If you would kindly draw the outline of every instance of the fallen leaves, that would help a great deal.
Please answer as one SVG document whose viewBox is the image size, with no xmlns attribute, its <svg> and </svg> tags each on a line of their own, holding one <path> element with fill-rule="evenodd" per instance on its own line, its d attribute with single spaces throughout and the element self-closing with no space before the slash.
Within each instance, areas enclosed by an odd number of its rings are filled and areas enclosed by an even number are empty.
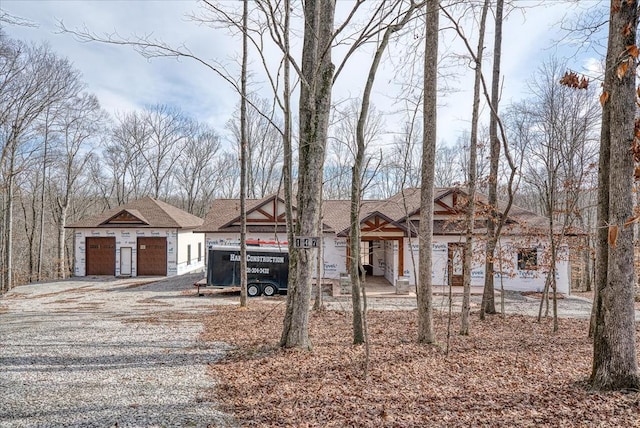
<svg viewBox="0 0 640 428">
<path fill-rule="evenodd" d="M 242 426 L 402 427 L 499 426 L 639 426 L 640 402 L 638 394 L 596 393 L 587 390 L 584 381 L 590 373 L 592 346 L 586 335 L 589 321 L 560 319 L 560 332 L 553 334 L 549 322 L 536 323 L 534 319 L 522 316 L 492 317 L 483 322 L 473 319 L 470 336 L 455 335 L 459 317 L 453 319 L 449 355 L 445 353 L 447 318 L 439 312 L 434 317 L 439 343 L 433 346 L 416 345 L 416 311 L 398 311 L 370 312 L 368 316 L 371 350 L 369 375 L 364 378 L 365 348 L 351 344 L 351 318 L 349 313 L 332 311 L 312 312 L 310 318 L 310 334 L 314 351 L 281 350 L 278 346 L 284 312 L 284 306 L 252 304 L 252 311 L 240 312 L 231 308 L 217 307 L 205 322 L 204 340 L 228 342 L 235 346 L 226 359 L 209 366 L 210 373 L 220 382 L 214 398 L 237 417 Z"/>
</svg>

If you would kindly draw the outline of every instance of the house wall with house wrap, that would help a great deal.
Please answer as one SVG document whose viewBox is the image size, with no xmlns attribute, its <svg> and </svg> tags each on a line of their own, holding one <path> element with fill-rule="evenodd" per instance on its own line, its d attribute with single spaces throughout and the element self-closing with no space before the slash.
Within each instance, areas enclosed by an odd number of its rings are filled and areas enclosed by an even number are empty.
<svg viewBox="0 0 640 428">
<path fill-rule="evenodd" d="M 166 238 L 166 276 L 174 276 L 204 268 L 204 255 L 201 261 L 197 262 L 197 241 L 203 243 L 202 235 L 187 231 L 179 232 L 175 229 L 134 229 L 101 228 L 97 229 L 76 229 L 74 236 L 74 249 L 75 253 L 74 276 L 87 276 L 87 238 L 115 238 L 115 253 L 114 276 L 138 276 L 138 238 Z M 192 262 L 188 265 L 186 260 L 187 254 L 187 242 L 196 248 L 196 253 L 192 253 Z M 126 270 L 127 263 L 130 263 L 130 272 L 123 272 L 123 266 Z M 123 260 L 126 256 L 130 254 L 130 260 Z M 122 250 L 129 248 L 131 252 Z"/>
<path fill-rule="evenodd" d="M 408 277 L 410 284 L 415 285 L 419 260 L 420 188 L 411 188 L 385 199 L 362 201 L 360 212 L 360 258 L 368 275 L 383 277 L 393 286 L 400 277 Z M 494 266 L 496 289 L 540 291 L 544 288 L 549 264 L 548 255 L 548 219 L 526 210 L 513 206 L 505 223 Z M 435 286 L 463 286 L 464 245 L 466 232 L 465 212 L 469 202 L 463 190 L 456 188 L 440 188 L 435 191 L 431 282 Z M 339 279 L 341 274 L 349 271 L 350 250 L 347 245 L 350 228 L 350 200 L 324 200 L 322 215 L 324 278 Z M 253 243 L 268 241 L 285 245 L 287 240 L 284 212 L 284 200 L 276 194 L 260 199 L 247 200 L 247 240 Z M 206 234 L 207 245 L 238 245 L 241 219 L 238 200 L 230 199 L 215 200 L 204 224 L 195 231 Z M 474 242 L 472 253 L 471 286 L 484 287 L 485 267 L 484 253 L 487 219 L 480 213 L 473 224 Z M 557 290 L 562 293 L 570 293 L 568 250 L 563 247 L 557 260 L 556 272 Z M 486 212 L 486 202 L 477 196 L 478 213 Z"/>
</svg>

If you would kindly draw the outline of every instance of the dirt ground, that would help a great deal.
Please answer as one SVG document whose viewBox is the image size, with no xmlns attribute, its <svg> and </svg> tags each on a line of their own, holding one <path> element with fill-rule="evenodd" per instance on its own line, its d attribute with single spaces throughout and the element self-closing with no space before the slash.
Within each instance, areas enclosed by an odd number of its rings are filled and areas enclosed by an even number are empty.
<svg viewBox="0 0 640 428">
<path fill-rule="evenodd" d="M 470 336 L 458 336 L 459 317 L 454 315 L 450 323 L 446 312 L 436 311 L 434 320 L 437 342 L 432 345 L 417 345 L 416 310 L 368 312 L 369 348 L 351 345 L 351 317 L 348 312 L 328 310 L 311 313 L 310 332 L 313 348 L 311 352 L 283 350 L 277 346 L 284 316 L 284 297 L 266 304 L 252 300 L 248 310 L 231 307 L 219 307 L 206 318 L 204 340 L 221 340 L 235 347 L 226 358 L 209 366 L 209 373 L 222 382 L 213 394 L 224 410 L 235 415 L 242 426 L 323 427 L 466 427 L 471 426 L 518 427 L 640 427 L 640 393 L 597 393 L 589 390 L 586 383 L 591 367 L 592 345 L 587 336 L 588 321 L 584 319 L 561 318 L 559 332 L 554 334 L 549 318 L 538 324 L 533 317 L 519 315 L 493 316 L 482 322 L 473 313 Z"/>
</svg>

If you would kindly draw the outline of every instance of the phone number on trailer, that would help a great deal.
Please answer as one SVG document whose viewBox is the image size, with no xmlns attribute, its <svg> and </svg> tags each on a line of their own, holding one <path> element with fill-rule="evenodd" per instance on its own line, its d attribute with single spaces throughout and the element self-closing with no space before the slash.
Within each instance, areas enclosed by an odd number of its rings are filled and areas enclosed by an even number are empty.
<svg viewBox="0 0 640 428">
<path fill-rule="evenodd" d="M 269 268 L 265 267 L 248 267 L 247 269 L 247 273 L 252 274 L 269 274 Z"/>
</svg>

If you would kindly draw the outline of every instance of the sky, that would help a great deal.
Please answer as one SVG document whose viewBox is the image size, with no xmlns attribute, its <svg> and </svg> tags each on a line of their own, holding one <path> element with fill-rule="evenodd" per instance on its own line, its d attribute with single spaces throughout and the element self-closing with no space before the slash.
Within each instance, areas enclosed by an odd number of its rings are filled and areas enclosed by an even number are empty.
<svg viewBox="0 0 640 428">
<path fill-rule="evenodd" d="M 190 0 L 104 0 L 100 1 L 24 0 L 0 0 L 0 9 L 32 22 L 34 27 L 4 25 L 3 30 L 11 37 L 36 43 L 47 42 L 55 53 L 68 58 L 82 74 L 88 90 L 97 95 L 104 109 L 111 114 L 128 112 L 148 105 L 165 104 L 177 107 L 193 118 L 211 125 L 221 134 L 225 134 L 225 125 L 239 101 L 238 96 L 227 83 L 200 64 L 186 59 L 179 60 L 164 58 L 146 59 L 129 47 L 79 42 L 69 34 L 60 33 L 58 23 L 63 22 L 68 29 L 86 29 L 100 35 L 116 32 L 124 37 L 146 36 L 165 41 L 174 46 L 184 45 L 203 59 L 227 63 L 234 68 L 242 44 L 238 37 L 232 37 L 227 31 L 199 25 L 187 17 L 200 11 L 198 3 Z M 571 4 L 557 0 L 534 1 L 515 0 L 519 9 L 511 12 L 505 23 L 503 46 L 503 104 L 527 96 L 527 82 L 542 62 L 554 55 L 560 58 L 569 58 L 573 69 L 579 71 L 598 63 L 600 58 L 593 54 L 577 53 L 575 45 L 553 43 L 562 37 L 559 24 L 573 10 Z M 447 85 L 456 91 L 440 94 L 438 113 L 438 139 L 452 145 L 470 125 L 472 78 L 469 67 L 460 66 L 458 78 L 448 78 Z M 395 98 L 400 90 L 392 64 L 399 63 L 390 51 L 374 88 L 374 103 L 380 111 L 397 110 Z M 363 54 L 347 67 L 334 88 L 334 102 L 360 93 L 371 55 Z M 441 51 L 447 49 L 462 52 L 451 31 L 442 34 Z M 390 116 L 385 120 L 386 129 L 399 129 L 398 117 Z M 485 43 L 489 57 L 493 45 L 492 34 L 488 34 Z M 267 84 L 254 83 L 255 88 L 268 97 Z M 586 0 L 581 3 L 588 6 L 596 5 L 596 1 Z M 445 17 L 440 17 L 441 27 L 446 24 Z M 341 0 L 338 4 L 344 6 L 347 0 Z M 389 131 L 387 142 L 394 133 Z M 255 60 L 251 67 L 259 67 Z"/>
</svg>

